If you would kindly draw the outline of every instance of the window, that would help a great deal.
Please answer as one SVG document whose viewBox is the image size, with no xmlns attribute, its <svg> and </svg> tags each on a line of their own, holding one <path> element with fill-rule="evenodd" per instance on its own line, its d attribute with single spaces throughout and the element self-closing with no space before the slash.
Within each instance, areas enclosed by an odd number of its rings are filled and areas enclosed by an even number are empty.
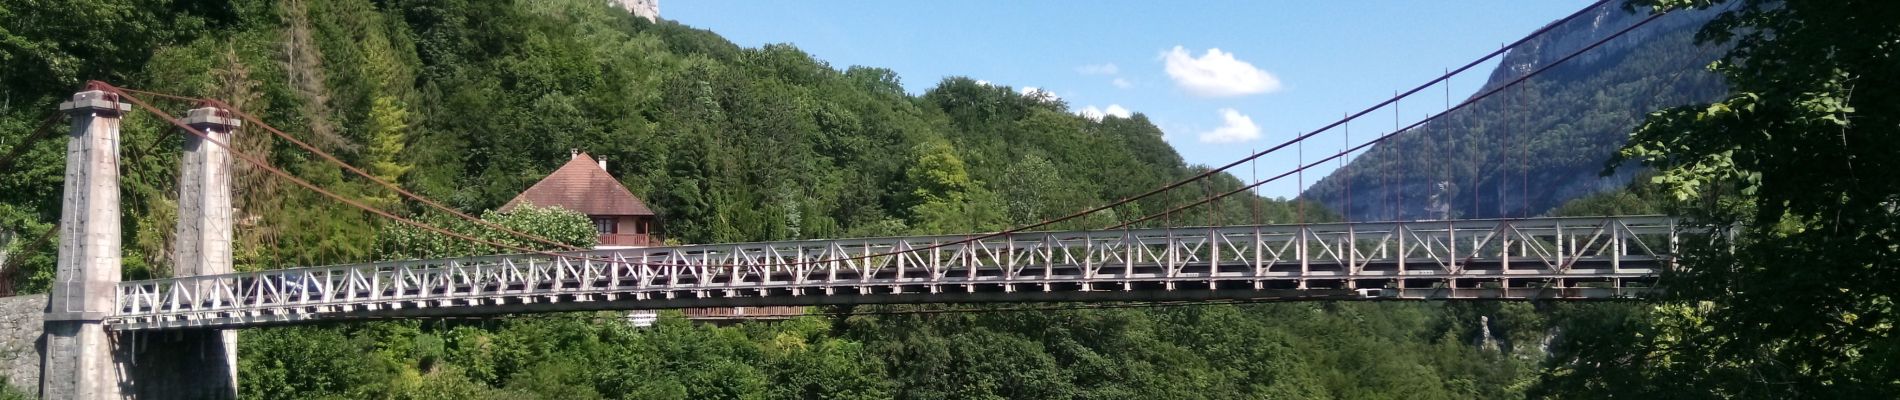
<svg viewBox="0 0 1900 400">
<path fill-rule="evenodd" d="M 617 226 L 615 219 L 610 217 L 594 217 L 592 220 L 596 228 L 597 234 L 604 235 L 617 233 Z"/>
</svg>

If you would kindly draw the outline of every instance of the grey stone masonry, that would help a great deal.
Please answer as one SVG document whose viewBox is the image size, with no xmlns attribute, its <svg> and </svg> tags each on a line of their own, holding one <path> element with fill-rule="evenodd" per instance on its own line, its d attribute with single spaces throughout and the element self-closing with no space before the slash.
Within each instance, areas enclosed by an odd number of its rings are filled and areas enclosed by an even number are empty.
<svg viewBox="0 0 1900 400">
<path fill-rule="evenodd" d="M 41 356 L 40 341 L 43 332 L 44 312 L 47 296 L 42 294 L 0 298 L 0 375 L 4 375 L 7 385 L 22 392 L 32 392 L 39 383 Z"/>
<path fill-rule="evenodd" d="M 72 116 L 60 234 L 59 263 L 51 293 L 44 302 L 43 327 L 31 348 L 37 352 L 40 396 L 49 399 L 219 399 L 236 397 L 236 334 L 230 330 L 205 330 L 169 334 L 107 331 L 103 322 L 117 307 L 117 286 L 121 273 L 121 243 L 118 146 L 121 115 L 130 109 L 108 92 L 85 90 L 60 106 Z M 178 277 L 232 273 L 231 153 L 225 147 L 239 122 L 219 108 L 190 109 L 184 122 L 204 135 L 186 133 L 180 167 L 179 220 L 175 233 L 174 271 Z"/>
<path fill-rule="evenodd" d="M 183 122 L 205 136 L 180 131 L 184 138 L 179 176 L 178 219 L 174 239 L 174 276 L 179 277 L 233 273 L 232 260 L 231 152 L 225 146 L 230 145 L 233 131 L 241 124 L 225 110 L 207 107 L 189 110 Z M 237 338 L 234 330 L 213 329 L 165 334 L 138 332 L 121 333 L 134 367 L 127 368 L 129 381 L 138 383 L 132 387 L 137 398 L 219 399 L 236 397 Z"/>
<path fill-rule="evenodd" d="M 49 399 L 115 399 L 123 397 L 111 334 L 105 331 L 103 321 L 115 306 L 116 287 L 121 275 L 121 240 L 119 182 L 119 155 L 120 117 L 131 108 L 106 91 L 92 90 L 77 93 L 59 108 L 71 116 L 64 194 L 59 231 L 58 264 L 45 311 L 45 349 L 42 363 L 40 396 Z"/>
<path fill-rule="evenodd" d="M 61 110 L 71 114 L 72 122 L 66 159 L 65 192 L 59 229 L 59 253 L 55 280 L 49 304 L 47 321 L 81 320 L 86 321 L 102 321 L 113 306 L 113 297 L 121 272 L 121 243 L 119 190 L 119 159 L 118 146 L 121 114 L 129 109 L 129 105 L 105 99 L 111 94 L 100 91 L 86 91 L 75 94 L 72 101 L 61 103 Z"/>
<path fill-rule="evenodd" d="M 174 274 L 178 277 L 232 273 L 231 176 L 232 156 L 226 148 L 193 134 L 181 132 L 184 141 L 179 180 L 178 213 L 179 219 L 174 238 L 175 260 Z M 213 140 L 227 144 L 231 143 L 232 132 L 241 122 L 225 115 L 226 111 L 214 108 L 200 108 L 188 111 L 185 123 L 200 131 Z"/>
</svg>

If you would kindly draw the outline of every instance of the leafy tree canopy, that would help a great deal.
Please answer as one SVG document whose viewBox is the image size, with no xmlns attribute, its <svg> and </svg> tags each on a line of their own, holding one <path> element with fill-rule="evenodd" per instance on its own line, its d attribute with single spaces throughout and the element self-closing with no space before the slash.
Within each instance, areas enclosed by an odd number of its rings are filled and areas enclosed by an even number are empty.
<svg viewBox="0 0 1900 400">
<path fill-rule="evenodd" d="M 1719 101 L 1653 112 L 1611 164 L 1634 159 L 1659 170 L 1652 182 L 1669 196 L 1686 202 L 1697 223 L 1729 234 L 1694 242 L 1703 250 L 1683 260 L 1684 274 L 1672 279 L 1670 298 L 1646 312 L 1647 323 L 1633 325 L 1578 360 L 1558 367 L 1548 392 L 1552 397 L 1785 398 L 1900 398 L 1900 337 L 1895 337 L 1895 290 L 1900 281 L 1900 179 L 1900 97 L 1900 23 L 1900 4 L 1883 1 L 1652 0 L 1631 2 L 1659 10 L 1714 9 L 1722 13 L 1697 36 L 1702 42 L 1731 44 L 1734 49 L 1709 67 L 1726 78 L 1734 93 Z"/>
</svg>

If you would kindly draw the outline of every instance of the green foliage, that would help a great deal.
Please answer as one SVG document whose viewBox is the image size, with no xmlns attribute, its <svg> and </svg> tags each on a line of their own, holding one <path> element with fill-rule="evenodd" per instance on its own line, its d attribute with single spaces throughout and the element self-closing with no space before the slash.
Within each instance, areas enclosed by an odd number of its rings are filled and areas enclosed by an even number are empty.
<svg viewBox="0 0 1900 400">
<path fill-rule="evenodd" d="M 1634 182 L 1624 189 L 1593 194 L 1570 200 L 1544 214 L 1554 216 L 1587 216 L 1676 214 L 1684 205 L 1675 200 L 1653 181 L 1656 174 L 1652 173 L 1637 174 Z"/>
<path fill-rule="evenodd" d="M 401 159 L 405 146 L 408 112 L 391 97 L 378 97 L 373 101 L 370 121 L 369 162 L 367 170 L 378 179 L 387 182 L 398 182 L 413 166 Z M 387 193 L 376 198 L 385 208 L 400 203 L 396 193 Z"/>
<path fill-rule="evenodd" d="M 0 400 L 29 400 L 35 397 L 28 394 L 23 389 L 11 387 L 4 378 L 6 378 L 0 375 Z"/>
<path fill-rule="evenodd" d="M 445 3 L 375 2 L 359 0 L 127 5 L 111 2 L 86 6 L 7 0 L 0 9 L 26 18 L 0 18 L 0 31 L 38 56 L 0 57 L 10 107 L 0 112 L 0 143 L 22 145 L 21 170 L 0 176 L 0 201 L 38 224 L 56 220 L 62 164 L 59 140 L 24 141 L 33 124 L 82 78 L 107 78 L 119 85 L 179 94 L 218 97 L 385 180 L 471 213 L 499 206 L 566 160 L 567 150 L 578 148 L 610 161 L 611 172 L 662 215 L 661 234 L 684 243 L 798 239 L 866 235 L 987 231 L 1058 217 L 1197 173 L 1161 139 L 1160 131 L 1142 115 L 1093 121 L 1070 114 L 1064 104 L 961 78 L 949 78 L 920 96 L 909 96 L 888 69 L 856 66 L 838 70 L 787 44 L 744 50 L 711 33 L 666 21 L 652 24 L 593 1 Z M 394 223 L 337 203 L 241 163 L 236 170 L 239 268 L 244 269 L 366 261 L 388 253 L 378 235 Z M 176 165 L 175 132 L 143 115 L 125 123 L 126 239 L 131 278 L 163 273 Z M 237 146 L 303 179 L 390 212 L 450 224 L 370 181 L 349 175 L 259 129 L 237 134 Z M 1284 203 L 1248 196 L 1170 216 L 1202 221 L 1289 221 Z M 1152 198 L 1053 228 L 1101 228 L 1199 197 L 1185 194 Z M 118 47 L 123 41 L 71 41 L 100 31 L 128 32 L 142 47 Z M 83 8 L 124 14 L 117 18 L 72 18 L 49 10 Z M 1231 190 L 1240 182 L 1224 175 L 1207 192 Z M 75 33 L 60 21 L 107 25 Z M 74 72 L 49 75 L 22 73 L 63 68 Z M 26 262 L 29 277 L 48 266 Z M 161 108 L 192 106 L 160 101 Z"/>
<path fill-rule="evenodd" d="M 693 243 L 990 231 L 1057 218 L 1204 172 L 1206 167 L 1186 165 L 1145 115 L 1095 121 L 1074 116 L 1064 103 L 954 76 L 913 97 L 888 68 L 827 65 L 789 44 L 743 49 L 710 32 L 667 21 L 650 23 L 595 1 L 293 1 L 169 2 L 0 0 L 0 121 L 0 147 L 26 150 L 0 177 L 0 230 L 26 237 L 57 219 L 63 148 L 58 140 L 27 141 L 33 125 L 85 78 L 163 92 L 220 98 L 381 178 L 470 213 L 497 207 L 563 163 L 574 147 L 610 161 L 611 173 L 659 212 L 668 238 Z M 1520 398 L 1547 322 L 1527 308 L 1431 304 L 1286 304 L 1167 309 L 860 316 L 718 326 L 693 325 L 670 312 L 652 329 L 632 329 L 611 313 L 580 313 L 486 321 L 413 321 L 251 329 L 241 333 L 242 396 L 263 399 L 334 398 L 747 398 Z M 458 240 L 353 210 L 240 163 L 236 172 L 238 266 L 244 270 L 371 260 L 474 255 L 508 251 Z M 123 139 L 127 266 L 141 276 L 165 272 L 178 135 L 149 115 L 129 117 Z M 339 194 L 466 235 L 539 250 L 553 247 L 427 211 L 254 127 L 237 134 L 236 147 Z M 1241 195 L 1156 218 L 1142 226 L 1337 221 L 1317 204 Z M 1238 188 L 1244 183 L 1228 173 L 1209 180 L 1057 225 L 1053 229 L 1104 228 Z M 592 224 L 574 211 L 524 207 L 508 213 L 482 212 L 481 219 L 570 245 L 592 246 Z M 10 255 L 31 278 L 21 288 L 40 291 L 50 279 L 53 251 L 50 247 Z M 1480 317 L 1488 317 L 1505 353 L 1480 346 Z M 934 309 L 946 306 L 879 306 L 866 311 Z"/>
<path fill-rule="evenodd" d="M 982 313 L 987 306 L 883 306 L 858 308 L 870 312 L 937 310 L 927 314 L 799 318 L 786 321 L 719 326 L 692 324 L 668 312 L 654 328 L 632 328 L 613 313 L 578 313 L 493 321 L 374 322 L 337 327 L 259 328 L 242 332 L 244 398 L 799 398 L 1300 398 L 1304 399 L 1417 398 L 1520 398 L 1541 352 L 1543 317 L 1524 304 L 1304 304 Z M 1480 345 L 1480 315 L 1489 316 L 1492 335 L 1512 344 L 1495 351 Z M 972 313 L 942 313 L 949 308 Z"/>
<path fill-rule="evenodd" d="M 35 217 L 9 204 L 0 204 L 0 279 L 10 279 L 15 292 L 32 293 L 46 290 L 52 281 L 53 266 L 56 261 L 56 252 L 44 250 L 55 246 L 56 236 L 53 224 L 39 222 Z"/>
<path fill-rule="evenodd" d="M 388 225 L 378 236 L 379 259 L 413 259 L 455 257 L 493 254 L 520 253 L 515 248 L 523 248 L 545 251 L 568 250 L 551 244 L 534 241 L 516 235 L 507 231 L 518 232 L 573 247 L 593 247 L 598 238 L 591 221 L 585 214 L 556 207 L 538 207 L 531 204 L 523 204 L 507 212 L 488 211 L 481 216 L 482 221 L 507 229 L 500 229 L 438 215 L 423 222 L 458 234 L 513 247 L 505 248 L 479 243 L 404 224 Z"/>
<path fill-rule="evenodd" d="M 1534 358 L 1507 357 L 1481 348 L 1461 332 L 1478 329 L 1475 315 L 1488 311 L 1473 310 L 1471 323 L 1442 319 L 1433 315 L 1454 315 L 1442 305 L 1412 304 L 1306 304 L 1211 306 L 1140 310 L 1085 310 L 1009 313 L 933 314 L 847 318 L 846 336 L 859 339 L 879 354 L 903 398 L 1521 398 L 1522 382 L 1531 375 Z M 1520 335 L 1533 342 L 1541 338 L 1540 327 L 1495 325 L 1499 315 L 1493 314 L 1493 330 L 1501 336 Z M 979 306 L 896 306 L 879 310 L 983 309 Z M 1530 356 L 1541 354 L 1532 345 L 1517 351 Z"/>
<path fill-rule="evenodd" d="M 618 320 L 612 312 L 481 323 L 370 323 L 338 328 L 269 328 L 245 331 L 242 340 L 244 354 L 268 354 L 272 357 L 247 357 L 243 363 L 244 398 L 534 398 L 557 399 L 622 398 L 889 398 L 876 363 L 855 343 L 827 334 L 828 324 L 812 317 L 773 325 L 710 326 L 689 324 L 670 313 L 653 329 L 634 329 Z M 338 352 L 326 358 L 278 345 L 308 339 L 307 343 Z"/>
<path fill-rule="evenodd" d="M 920 233 L 985 232 L 1006 229 L 1005 211 L 1001 199 L 970 177 L 963 162 L 947 142 L 928 142 L 917 146 L 913 151 L 917 160 L 907 168 L 905 184 L 912 188 L 907 199 L 914 230 Z"/>
<path fill-rule="evenodd" d="M 1894 260 L 1900 255 L 1900 173 L 1894 154 L 1900 154 L 1900 87 L 1892 78 L 1900 59 L 1894 43 L 1900 43 L 1900 4 L 1876 1 L 1637 1 L 1663 9 L 1721 7 L 1722 13 L 1697 36 L 1701 41 L 1732 44 L 1734 49 L 1709 68 L 1727 78 L 1735 93 L 1716 102 L 1665 109 L 1651 115 L 1612 162 L 1639 161 L 1660 171 L 1652 182 L 1671 197 L 1688 202 L 1696 224 L 1735 234 L 1690 241 L 1699 251 L 1683 259 L 1684 273 L 1672 279 L 1671 296 L 1638 314 L 1638 323 L 1622 324 L 1597 351 L 1581 352 L 1553 369 L 1548 392 L 1552 397 L 1789 398 L 1892 398 L 1900 396 L 1900 342 L 1895 334 L 1894 289 L 1900 280 Z"/>
<path fill-rule="evenodd" d="M 963 162 L 948 143 L 940 142 L 932 142 L 918 145 L 914 150 L 916 160 L 906 171 L 907 183 L 914 188 L 911 192 L 912 201 L 919 204 L 935 202 L 958 201 L 968 197 L 969 193 L 980 189 L 977 183 L 970 178 Z"/>
</svg>

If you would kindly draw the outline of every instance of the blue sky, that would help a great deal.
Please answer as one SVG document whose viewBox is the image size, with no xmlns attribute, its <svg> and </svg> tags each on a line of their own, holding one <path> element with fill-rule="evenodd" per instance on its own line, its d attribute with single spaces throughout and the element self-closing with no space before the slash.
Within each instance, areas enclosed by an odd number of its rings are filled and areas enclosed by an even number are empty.
<svg viewBox="0 0 1900 400">
<path fill-rule="evenodd" d="M 1589 3 L 1583 0 L 1366 1 L 1218 1 L 1196 2 L 1118 1 L 1082 2 L 1034 1 L 752 1 L 696 0 L 662 2 L 661 17 L 714 31 L 745 47 L 789 42 L 838 68 L 861 65 L 893 69 L 913 94 L 929 89 L 946 76 L 963 76 L 1018 88 L 1035 87 L 1060 97 L 1078 112 L 1090 106 L 1107 111 L 1113 106 L 1146 115 L 1167 133 L 1166 138 L 1190 164 L 1221 165 L 1324 125 L 1481 56 Z M 1445 107 L 1444 89 L 1432 89 L 1428 95 L 1400 103 L 1400 118 L 1407 124 Z M 1395 120 L 1390 109 L 1353 124 L 1355 142 L 1393 129 Z M 1494 66 L 1487 64 L 1451 81 L 1453 101 L 1471 94 Z M 1309 160 L 1342 150 L 1342 131 L 1316 136 L 1304 151 Z M 1299 161 L 1294 151 L 1263 157 L 1256 166 L 1263 178 L 1290 169 Z M 1291 197 L 1298 192 L 1297 178 L 1262 186 L 1263 195 Z M 1330 165 L 1304 174 L 1307 186 L 1332 169 Z M 1251 181 L 1249 166 L 1234 170 L 1243 181 Z"/>
</svg>

